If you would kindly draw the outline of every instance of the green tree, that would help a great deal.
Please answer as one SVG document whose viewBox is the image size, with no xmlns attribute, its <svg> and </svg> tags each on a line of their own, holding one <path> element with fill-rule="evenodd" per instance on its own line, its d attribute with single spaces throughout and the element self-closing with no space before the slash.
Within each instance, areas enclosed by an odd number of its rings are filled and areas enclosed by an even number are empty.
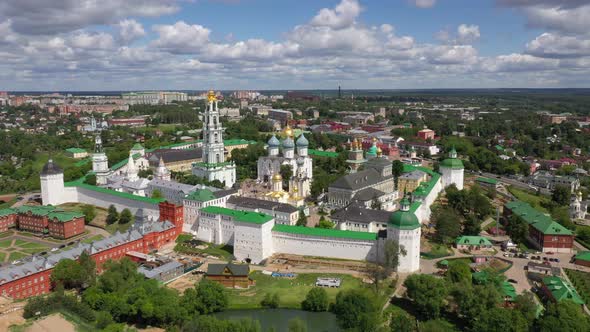
<svg viewBox="0 0 590 332">
<path fill-rule="evenodd" d="M 400 256 L 405 256 L 407 253 L 404 247 L 400 246 L 398 242 L 394 240 L 386 240 L 383 247 L 383 260 L 378 262 L 377 264 L 367 262 L 366 268 L 367 274 L 372 281 L 377 291 L 381 282 L 382 281 L 387 278 L 396 270 L 399 265 L 399 260 Z"/>
<path fill-rule="evenodd" d="M 494 332 L 498 331 L 509 332 L 517 332 L 528 331 L 528 323 L 519 311 L 515 310 L 497 307 L 494 307 L 483 312 L 473 324 L 473 330 L 483 332 Z"/>
<path fill-rule="evenodd" d="M 308 311 L 320 312 L 321 311 L 327 311 L 329 303 L 327 292 L 322 288 L 316 288 L 311 289 L 306 296 L 305 300 L 301 304 L 302 309 Z"/>
<path fill-rule="evenodd" d="M 85 204 L 82 208 L 82 213 L 84 214 L 84 218 L 85 224 L 89 224 L 96 216 L 96 210 L 94 206 L 89 204 Z"/>
<path fill-rule="evenodd" d="M 282 178 L 284 183 L 283 184 L 285 185 L 293 175 L 293 170 L 291 165 L 289 164 L 285 164 L 280 166 L 280 170 L 279 172 Z"/>
<path fill-rule="evenodd" d="M 126 224 L 133 220 L 133 216 L 130 210 L 126 208 L 124 209 L 123 209 L 119 217 L 119 223 L 122 224 Z"/>
<path fill-rule="evenodd" d="M 302 319 L 297 317 L 288 321 L 288 331 L 291 332 L 307 332 L 307 324 Z"/>
<path fill-rule="evenodd" d="M 402 162 L 398 160 L 394 160 L 392 163 L 392 174 L 394 177 L 395 186 L 397 189 L 398 183 L 398 179 L 403 173 L 404 166 L 403 162 Z"/>
<path fill-rule="evenodd" d="M 86 280 L 85 271 L 78 262 L 70 259 L 62 259 L 56 265 L 52 271 L 51 275 L 51 279 L 52 283 L 57 284 L 61 284 L 64 288 L 68 289 L 75 288 L 81 288 Z"/>
<path fill-rule="evenodd" d="M 152 198 L 157 199 L 164 198 L 162 192 L 160 190 L 156 189 L 152 191 Z"/>
<path fill-rule="evenodd" d="M 518 243 L 525 243 L 527 239 L 529 232 L 529 227 L 526 221 L 522 218 L 516 215 L 511 215 L 505 227 L 506 232 L 510 236 L 512 240 Z"/>
<path fill-rule="evenodd" d="M 413 301 L 417 311 L 424 317 L 429 318 L 435 318 L 439 317 L 441 311 L 444 306 L 446 298 L 448 294 L 448 290 L 444 281 L 433 276 L 421 274 L 415 274 L 410 276 L 405 280 L 404 285 L 406 288 L 406 295 Z"/>
<path fill-rule="evenodd" d="M 551 197 L 552 201 L 559 205 L 560 206 L 564 206 L 569 205 L 570 201 L 571 193 L 570 187 L 558 185 L 553 189 Z"/>
<path fill-rule="evenodd" d="M 269 308 L 274 309 L 279 307 L 280 303 L 280 298 L 278 294 L 279 293 L 266 293 L 264 298 L 261 301 L 261 306 L 265 308 Z"/>
<path fill-rule="evenodd" d="M 304 228 L 307 224 L 307 217 L 303 212 L 302 210 L 301 212 L 300 210 L 298 219 L 296 223 L 296 226 L 304 226 Z"/>
<path fill-rule="evenodd" d="M 465 235 L 473 235 L 478 236 L 481 231 L 481 222 L 476 216 L 472 215 L 468 215 L 465 219 L 463 226 L 463 229 L 462 234 Z"/>
<path fill-rule="evenodd" d="M 78 262 L 83 272 L 84 277 L 82 285 L 85 288 L 91 286 L 95 284 L 97 274 L 96 267 L 96 263 L 89 254 L 87 250 L 83 250 L 78 259 Z"/>
<path fill-rule="evenodd" d="M 96 185 L 96 183 L 97 179 L 95 174 L 87 174 L 84 181 L 87 184 L 92 185 Z"/>
<path fill-rule="evenodd" d="M 461 233 L 461 225 L 460 221 L 461 217 L 455 210 L 448 208 L 442 208 L 437 211 L 434 218 L 436 231 L 435 236 L 436 240 L 441 243 L 446 244 L 452 243 Z"/>
<path fill-rule="evenodd" d="M 523 293 L 518 295 L 515 300 L 515 309 L 521 312 L 523 316 L 528 322 L 532 322 L 535 320 L 537 311 L 537 305 L 535 301 L 535 295 L 526 289 Z"/>
<path fill-rule="evenodd" d="M 229 302 L 227 293 L 224 287 L 218 283 L 206 280 L 202 280 L 196 287 L 196 291 L 199 302 L 203 305 L 204 309 L 200 313 L 205 314 L 222 311 L 227 308 Z"/>
<path fill-rule="evenodd" d="M 581 306 L 571 301 L 566 300 L 556 304 L 549 304 L 543 316 L 538 321 L 537 326 L 537 330 L 543 332 L 574 331 L 590 331 L 590 323 L 588 318 L 582 310 Z"/>
<path fill-rule="evenodd" d="M 374 297 L 366 292 L 358 289 L 339 291 L 336 297 L 336 300 L 333 306 L 333 311 L 341 328 L 346 329 L 356 329 L 363 331 L 371 331 L 370 327 L 374 327 L 378 324 L 378 320 L 376 318 L 377 306 L 373 299 Z"/>
<path fill-rule="evenodd" d="M 460 260 L 458 261 L 454 261 L 450 264 L 446 274 L 448 280 L 454 283 L 471 284 L 472 275 L 470 266 L 465 262 Z"/>
<path fill-rule="evenodd" d="M 471 286 L 470 284 L 458 284 L 453 289 L 452 294 L 455 303 L 457 307 L 457 311 L 472 328 L 475 321 L 486 311 L 499 305 L 501 301 L 501 296 L 494 284 L 486 285 Z"/>
<path fill-rule="evenodd" d="M 416 322 L 415 318 L 411 317 L 407 314 L 403 312 L 399 312 L 393 314 L 391 318 L 389 327 L 391 332 L 416 332 Z"/>
<path fill-rule="evenodd" d="M 325 217 L 321 215 L 318 225 L 316 225 L 317 228 L 330 229 L 334 228 L 335 224 L 329 220 L 325 219 Z"/>
<path fill-rule="evenodd" d="M 445 320 L 441 319 L 436 319 L 432 320 L 429 320 L 420 324 L 420 332 L 453 332 L 458 330 L 449 322 Z"/>
<path fill-rule="evenodd" d="M 113 224 L 119 221 L 119 215 L 117 210 L 115 206 L 111 204 L 108 209 L 108 211 L 106 219 L 107 224 Z"/>
</svg>

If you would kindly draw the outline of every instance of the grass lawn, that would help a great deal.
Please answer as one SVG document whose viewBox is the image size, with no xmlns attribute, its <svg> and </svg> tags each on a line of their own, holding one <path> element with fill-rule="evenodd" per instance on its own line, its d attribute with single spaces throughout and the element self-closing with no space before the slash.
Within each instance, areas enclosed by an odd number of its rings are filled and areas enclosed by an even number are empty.
<svg viewBox="0 0 590 332">
<path fill-rule="evenodd" d="M 260 271 L 254 271 L 249 276 L 256 281 L 256 285 L 246 290 L 229 289 L 229 309 L 246 309 L 261 308 L 260 303 L 267 293 L 279 295 L 281 308 L 289 308 L 300 309 L 300 305 L 311 288 L 315 288 L 316 277 L 337 277 L 342 279 L 342 286 L 339 288 L 325 288 L 329 296 L 330 302 L 334 302 L 337 293 L 342 290 L 362 288 L 366 288 L 361 280 L 348 275 L 336 274 L 298 274 L 296 278 L 291 279 L 287 278 L 277 278 L 262 274 Z"/>
<path fill-rule="evenodd" d="M 0 252 L 0 263 L 5 261 L 5 259 L 7 254 L 2 252 Z"/>
<path fill-rule="evenodd" d="M 30 243 L 30 242 L 23 240 L 19 239 L 15 239 L 14 245 L 17 246 L 22 246 Z"/>
<path fill-rule="evenodd" d="M 433 243 L 429 243 L 429 246 L 425 246 L 424 250 L 429 250 L 420 253 L 421 256 L 426 259 L 435 259 L 444 257 L 449 256 L 453 254 L 452 250 L 445 245 L 441 244 Z"/>
<path fill-rule="evenodd" d="M 220 245 L 208 244 L 208 248 L 202 249 L 196 248 L 183 243 L 188 241 L 187 238 L 184 238 L 179 241 L 177 239 L 177 243 L 173 250 L 180 253 L 189 254 L 207 254 L 213 256 L 219 257 L 221 259 L 228 260 L 233 257 L 233 247 L 228 245 Z M 208 243 L 202 243 L 206 245 Z"/>
<path fill-rule="evenodd" d="M 8 237 L 14 234 L 13 233 L 12 231 L 8 231 L 6 232 L 0 233 L 0 239 L 3 238 Z"/>
<path fill-rule="evenodd" d="M 22 248 L 31 249 L 45 249 L 48 247 L 44 245 L 32 242 L 27 242 L 23 244 L 18 245 Z"/>
<path fill-rule="evenodd" d="M 16 198 L 10 200 L 0 204 L 0 209 L 10 208 L 10 207 L 17 202 Z"/>
<path fill-rule="evenodd" d="M 45 247 L 43 248 L 24 248 L 19 251 L 29 254 L 33 254 L 45 251 L 46 251 L 50 248 Z"/>
<path fill-rule="evenodd" d="M 28 254 L 20 252 L 12 252 L 9 257 L 9 261 L 19 260 L 20 259 L 29 256 Z"/>
<path fill-rule="evenodd" d="M 104 236 L 100 234 L 98 234 L 91 237 L 85 239 L 80 242 L 87 244 L 104 239 Z"/>
<path fill-rule="evenodd" d="M 590 273 L 569 269 L 564 269 L 565 272 L 578 292 L 582 298 L 587 304 L 590 303 Z"/>
<path fill-rule="evenodd" d="M 1 240 L 0 243 L 0 248 L 5 248 L 10 246 L 13 240 L 12 239 L 9 239 L 5 240 Z"/>
<path fill-rule="evenodd" d="M 508 187 L 509 192 L 513 194 L 517 199 L 529 203 L 533 207 L 547 214 L 549 211 L 540 204 L 543 202 L 547 202 L 550 200 L 548 197 L 540 195 L 538 196 L 527 191 L 517 188 L 513 186 Z"/>
</svg>

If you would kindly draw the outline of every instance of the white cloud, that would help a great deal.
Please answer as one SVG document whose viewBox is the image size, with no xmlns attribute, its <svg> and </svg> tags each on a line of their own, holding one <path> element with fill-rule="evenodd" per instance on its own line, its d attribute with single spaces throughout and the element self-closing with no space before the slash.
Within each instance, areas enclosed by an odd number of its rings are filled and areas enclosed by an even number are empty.
<svg viewBox="0 0 590 332">
<path fill-rule="evenodd" d="M 414 5 L 419 8 L 431 8 L 435 6 L 436 2 L 436 0 L 410 0 L 410 2 Z"/>
<path fill-rule="evenodd" d="M 475 25 L 472 25 L 460 24 L 457 31 L 458 41 L 463 44 L 468 44 L 472 43 L 476 41 L 480 38 L 480 35 L 479 26 Z"/>
<path fill-rule="evenodd" d="M 93 25 L 102 25 L 114 23 L 120 19 L 132 16 L 152 17 L 170 14 L 176 12 L 179 8 L 175 0 L 99 0 L 20 0 L 16 1 L 0 1 L 0 20 L 4 17 L 12 20 L 14 30 L 20 34 L 48 35 L 72 31 Z"/>
<path fill-rule="evenodd" d="M 85 49 L 112 49 L 115 45 L 112 35 L 105 33 L 92 33 L 83 32 L 72 35 L 69 39 L 69 45 L 74 48 Z"/>
<path fill-rule="evenodd" d="M 143 27 L 140 23 L 133 19 L 127 19 L 120 21 L 117 25 L 119 32 L 119 39 L 125 43 L 128 43 L 133 41 L 144 36 L 145 32 Z"/>
<path fill-rule="evenodd" d="M 525 45 L 527 53 L 538 57 L 559 58 L 577 57 L 590 56 L 590 39 L 584 38 L 580 36 L 565 36 L 554 33 L 544 33 Z"/>
<path fill-rule="evenodd" d="M 198 24 L 190 25 L 180 20 L 173 25 L 154 25 L 153 30 L 159 34 L 159 38 L 152 43 L 157 47 L 168 50 L 174 53 L 189 53 L 201 49 L 209 40 L 210 30 Z"/>
<path fill-rule="evenodd" d="M 362 10 L 357 0 L 343 0 L 333 9 L 325 8 L 321 9 L 317 15 L 310 21 L 311 26 L 328 27 L 335 29 L 342 29 L 351 26 Z"/>
</svg>

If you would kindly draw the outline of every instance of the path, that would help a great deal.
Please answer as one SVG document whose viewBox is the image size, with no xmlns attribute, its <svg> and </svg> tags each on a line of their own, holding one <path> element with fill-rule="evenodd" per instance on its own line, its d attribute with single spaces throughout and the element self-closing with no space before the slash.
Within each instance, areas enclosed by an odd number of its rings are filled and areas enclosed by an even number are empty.
<svg viewBox="0 0 590 332">
<path fill-rule="evenodd" d="M 12 208 L 14 208 L 22 206 L 26 203 L 32 198 L 36 195 L 38 195 L 41 193 L 27 193 L 18 197 L 22 197 L 22 199 L 21 200 L 17 200 L 12 206 Z"/>
</svg>

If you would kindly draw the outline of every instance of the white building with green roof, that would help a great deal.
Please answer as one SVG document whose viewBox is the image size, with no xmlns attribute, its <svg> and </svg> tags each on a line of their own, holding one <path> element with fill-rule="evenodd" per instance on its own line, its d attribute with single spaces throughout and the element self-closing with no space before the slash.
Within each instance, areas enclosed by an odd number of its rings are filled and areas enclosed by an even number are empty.
<svg viewBox="0 0 590 332">
<path fill-rule="evenodd" d="M 464 166 L 462 161 L 457 158 L 457 153 L 454 146 L 449 153 L 448 158 L 443 160 L 439 165 L 440 171 L 442 175 L 442 183 L 445 188 L 453 184 L 458 188 L 456 189 L 462 190 L 464 181 Z"/>
</svg>

